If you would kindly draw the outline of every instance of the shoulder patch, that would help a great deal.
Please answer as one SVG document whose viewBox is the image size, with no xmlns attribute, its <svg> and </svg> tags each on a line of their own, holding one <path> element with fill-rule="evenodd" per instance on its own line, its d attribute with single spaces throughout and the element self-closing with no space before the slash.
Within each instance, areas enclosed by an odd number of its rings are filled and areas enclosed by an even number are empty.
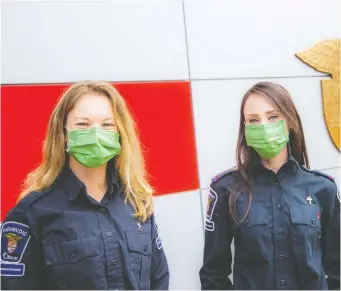
<svg viewBox="0 0 341 291">
<path fill-rule="evenodd" d="M 23 276 L 25 272 L 25 265 L 21 263 L 10 263 L 0 262 L 1 268 L 1 276 L 7 276 L 14 277 Z"/>
<path fill-rule="evenodd" d="M 237 171 L 238 170 L 237 166 L 235 167 L 234 167 L 225 171 L 220 173 L 213 178 L 212 179 L 213 182 L 217 182 L 218 181 L 223 177 L 227 175 Z"/>
<path fill-rule="evenodd" d="M 157 249 L 161 250 L 163 247 L 162 241 L 159 235 L 158 227 L 156 223 L 157 222 L 154 222 L 154 226 L 156 230 L 157 234 L 156 243 Z"/>
<path fill-rule="evenodd" d="M 212 217 L 218 198 L 218 196 L 216 192 L 212 189 L 210 189 L 208 199 L 206 211 L 206 218 L 205 229 L 209 231 L 214 231 L 215 226 L 213 220 L 212 222 Z"/>
<path fill-rule="evenodd" d="M 30 239 L 29 226 L 18 222 L 8 221 L 2 224 L 1 233 L 1 276 L 23 276 L 25 271 L 25 265 L 20 263 L 21 260 Z"/>
</svg>

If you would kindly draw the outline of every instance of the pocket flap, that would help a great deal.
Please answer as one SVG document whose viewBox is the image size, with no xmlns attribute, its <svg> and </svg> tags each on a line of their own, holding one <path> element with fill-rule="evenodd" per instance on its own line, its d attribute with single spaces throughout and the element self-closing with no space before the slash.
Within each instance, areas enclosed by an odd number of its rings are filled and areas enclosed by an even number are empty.
<svg viewBox="0 0 341 291">
<path fill-rule="evenodd" d="M 308 225 L 311 227 L 317 227 L 321 228 L 320 213 L 319 215 L 320 210 L 318 206 L 313 204 L 306 204 L 308 205 L 303 205 L 295 206 L 291 207 L 290 210 L 291 220 L 293 224 L 301 224 Z"/>
<path fill-rule="evenodd" d="M 253 204 L 251 207 L 249 212 L 246 218 L 242 223 L 244 227 L 248 227 L 256 225 L 268 225 L 269 223 L 269 215 L 268 211 L 266 207 L 268 207 L 266 205 L 258 204 Z"/>
<path fill-rule="evenodd" d="M 141 233 L 137 233 L 133 230 L 126 230 L 125 233 L 129 250 L 131 251 L 140 253 L 146 255 L 150 255 L 152 252 L 152 243 L 151 234 L 142 232 Z"/>
<path fill-rule="evenodd" d="M 81 238 L 74 240 L 69 241 L 53 242 L 44 242 L 43 246 L 45 255 L 45 261 L 47 266 L 59 264 L 66 264 L 75 263 L 87 257 L 95 256 L 100 254 L 100 253 L 96 237 L 95 236 L 91 237 Z"/>
</svg>

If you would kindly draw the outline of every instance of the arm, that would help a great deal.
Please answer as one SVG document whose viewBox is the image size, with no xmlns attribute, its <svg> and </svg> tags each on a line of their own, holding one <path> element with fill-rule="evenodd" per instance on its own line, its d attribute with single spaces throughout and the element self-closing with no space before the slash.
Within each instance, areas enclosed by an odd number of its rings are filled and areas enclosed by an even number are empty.
<svg viewBox="0 0 341 291">
<path fill-rule="evenodd" d="M 328 290 L 340 290 L 340 201 L 339 194 L 335 183 L 332 187 L 327 187 L 327 194 L 328 199 L 327 208 L 324 212 L 324 216 L 322 222 L 323 253 L 323 264 L 325 272 L 327 276 Z"/>
<path fill-rule="evenodd" d="M 212 182 L 209 195 L 209 199 L 207 209 L 205 233 L 205 240 L 203 266 L 200 271 L 201 289 L 204 290 L 232 290 L 233 286 L 229 276 L 232 272 L 231 267 L 232 262 L 231 245 L 233 237 L 231 229 L 232 222 L 229 218 L 227 195 L 224 195 L 224 188 L 219 188 Z"/>
<path fill-rule="evenodd" d="M 163 249 L 162 242 L 159 235 L 157 226 L 156 224 L 154 214 L 151 218 L 152 230 L 152 251 L 151 274 L 150 280 L 151 284 L 151 290 L 169 290 L 169 273 L 167 260 Z"/>
<path fill-rule="evenodd" d="M 19 204 L 9 213 L 1 227 L 1 289 L 7 290 L 30 289 L 43 289 L 42 282 L 42 272 L 41 267 L 42 263 L 40 260 L 42 253 L 38 246 L 38 242 L 33 225 L 30 220 L 28 212 L 23 209 Z"/>
</svg>

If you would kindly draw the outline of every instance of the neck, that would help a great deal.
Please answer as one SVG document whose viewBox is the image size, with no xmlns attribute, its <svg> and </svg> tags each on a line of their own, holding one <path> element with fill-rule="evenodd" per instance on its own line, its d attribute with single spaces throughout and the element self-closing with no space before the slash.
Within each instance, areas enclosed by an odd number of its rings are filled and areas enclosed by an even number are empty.
<svg viewBox="0 0 341 291">
<path fill-rule="evenodd" d="M 84 166 L 77 161 L 70 155 L 69 164 L 70 168 L 80 181 L 85 184 L 87 190 L 87 194 L 96 200 L 101 201 L 107 189 L 106 169 L 107 163 L 101 166 L 96 168 L 88 168 Z"/>
<path fill-rule="evenodd" d="M 265 160 L 267 159 L 262 159 L 262 163 L 264 166 L 265 167 L 271 170 L 276 173 L 277 173 L 280 168 L 288 161 L 288 148 L 286 147 L 284 147 L 282 151 L 275 157 L 271 159 Z"/>
</svg>

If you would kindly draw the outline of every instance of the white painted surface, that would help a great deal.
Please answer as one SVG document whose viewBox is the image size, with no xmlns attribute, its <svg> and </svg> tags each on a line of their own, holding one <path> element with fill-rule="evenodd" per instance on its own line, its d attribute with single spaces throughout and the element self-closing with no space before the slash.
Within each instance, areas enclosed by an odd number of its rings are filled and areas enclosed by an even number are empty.
<svg viewBox="0 0 341 291">
<path fill-rule="evenodd" d="M 241 0 L 235 1 L 211 0 L 209 1 L 185 1 L 185 6 L 191 78 L 197 79 L 228 78 L 253 78 L 321 75 L 303 63 L 295 57 L 295 53 L 302 51 L 327 38 L 341 37 L 341 29 L 340 24 L 341 12 L 340 1 L 336 0 L 289 0 L 283 1 L 261 0 Z"/>
<path fill-rule="evenodd" d="M 203 223 L 201 210 L 200 191 L 193 191 L 156 197 L 155 202 L 157 223 L 159 227 L 160 234 L 168 260 L 171 277 L 170 278 L 170 289 L 181 289 L 186 290 L 193 289 L 200 290 L 199 271 L 202 265 L 204 240 Z"/>
<path fill-rule="evenodd" d="M 235 151 L 238 132 L 240 103 L 245 90 L 248 86 L 244 82 L 252 83 L 252 81 L 192 81 L 192 94 L 197 148 L 200 188 L 208 188 L 211 179 L 218 173 L 235 165 Z"/>
<path fill-rule="evenodd" d="M 250 79 L 246 80 L 197 81 L 192 81 L 192 92 L 198 159 L 200 186 L 202 188 L 207 188 L 212 177 L 219 173 L 236 165 L 235 153 L 239 124 L 240 106 L 241 100 L 244 94 L 249 88 L 260 80 Z M 340 154 L 335 147 L 328 133 L 324 119 L 323 112 L 320 82 L 322 78 L 317 77 L 313 78 L 290 78 L 268 79 L 264 81 L 273 81 L 278 83 L 288 89 L 293 98 L 302 121 L 311 167 L 317 169 L 324 169 L 339 166 Z"/>
<path fill-rule="evenodd" d="M 2 83 L 45 83 L 68 82 L 87 80 L 126 81 L 133 80 L 171 80 L 188 79 L 188 70 L 185 40 L 185 32 L 182 3 L 178 1 L 119 1 L 55 2 L 34 1 L 27 3 L 15 2 L 3 4 L 2 25 L 2 55 L 3 59 L 2 68 Z"/>
</svg>

